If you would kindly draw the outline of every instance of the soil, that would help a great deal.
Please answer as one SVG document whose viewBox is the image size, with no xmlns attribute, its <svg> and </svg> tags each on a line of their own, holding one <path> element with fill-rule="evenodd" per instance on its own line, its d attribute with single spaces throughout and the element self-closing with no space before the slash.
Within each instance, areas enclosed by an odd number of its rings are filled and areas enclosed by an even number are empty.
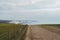
<svg viewBox="0 0 60 40">
<path fill-rule="evenodd" d="M 28 31 L 27 31 L 25 40 L 60 40 L 60 34 L 56 33 L 57 32 L 52 32 L 48 30 L 38 26 L 29 26 L 28 29 Z"/>
</svg>

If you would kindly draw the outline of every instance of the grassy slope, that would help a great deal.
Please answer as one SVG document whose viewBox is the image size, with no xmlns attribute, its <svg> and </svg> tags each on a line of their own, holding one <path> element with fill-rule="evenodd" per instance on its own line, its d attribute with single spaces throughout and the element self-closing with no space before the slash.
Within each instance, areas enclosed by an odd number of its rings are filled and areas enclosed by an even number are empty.
<svg viewBox="0 0 60 40">
<path fill-rule="evenodd" d="M 20 25 L 21 24 L 0 24 L 0 39 L 2 40 L 6 40 L 8 38 L 4 36 L 8 36 L 10 33 L 10 35 L 14 33 L 19 29 Z M 3 38 L 4 37 L 6 38 Z"/>
<path fill-rule="evenodd" d="M 13 24 L 0 24 L 0 35 L 9 31 L 13 31 L 14 29 L 15 27 L 16 29 L 17 30 L 20 25 L 18 24 L 19 25 Z"/>
<path fill-rule="evenodd" d="M 0 24 L 0 40 L 9 40 L 9 39 L 12 40 L 17 40 L 17 38 L 23 40 L 24 40 L 26 32 L 28 27 L 26 25 L 16 24 Z M 8 36 L 11 36 L 13 39 L 10 38 L 8 39 Z M 4 38 L 2 38 L 3 36 Z M 6 37 L 4 37 L 4 36 L 5 36 Z"/>
</svg>

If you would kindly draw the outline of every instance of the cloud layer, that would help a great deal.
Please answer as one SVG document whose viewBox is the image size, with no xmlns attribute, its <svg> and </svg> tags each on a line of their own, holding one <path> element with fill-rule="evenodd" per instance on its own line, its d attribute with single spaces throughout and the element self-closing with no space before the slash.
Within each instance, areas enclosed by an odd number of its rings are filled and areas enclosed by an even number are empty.
<svg viewBox="0 0 60 40">
<path fill-rule="evenodd" d="M 56 22 L 60 20 L 59 18 L 60 18 L 59 14 L 60 16 L 60 0 L 0 0 L 0 19 L 9 19 L 10 21 L 10 19 L 14 20 L 18 20 L 22 19 L 23 21 L 23 19 L 32 20 L 39 20 L 45 22 L 43 21 L 47 21 L 45 20 L 52 22 L 50 21 L 56 20 L 53 22 L 57 21 Z"/>
</svg>

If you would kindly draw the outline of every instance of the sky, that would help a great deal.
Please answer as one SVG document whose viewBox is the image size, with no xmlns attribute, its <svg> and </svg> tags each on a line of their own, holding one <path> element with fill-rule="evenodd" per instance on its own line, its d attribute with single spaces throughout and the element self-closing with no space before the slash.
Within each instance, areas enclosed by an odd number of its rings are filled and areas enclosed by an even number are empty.
<svg viewBox="0 0 60 40">
<path fill-rule="evenodd" d="M 37 20 L 41 23 L 60 23 L 60 0 L 0 0 L 0 20 Z"/>
</svg>

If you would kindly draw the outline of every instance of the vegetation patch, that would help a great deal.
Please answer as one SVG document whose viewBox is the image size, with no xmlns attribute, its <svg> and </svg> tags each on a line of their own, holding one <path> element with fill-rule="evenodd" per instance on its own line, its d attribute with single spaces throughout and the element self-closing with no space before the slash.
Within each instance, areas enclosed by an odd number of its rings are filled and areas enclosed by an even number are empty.
<svg viewBox="0 0 60 40">
<path fill-rule="evenodd" d="M 0 40 L 17 40 L 19 37 L 19 35 L 22 39 L 23 38 L 27 30 L 27 27 L 25 25 L 19 24 L 6 24 L 2 23 L 4 24 L 0 24 Z M 24 30 L 25 30 L 25 31 L 24 32 Z M 23 33 L 22 34 L 22 32 L 23 32 Z M 21 35 L 22 35 L 22 36 L 21 37 Z"/>
</svg>

